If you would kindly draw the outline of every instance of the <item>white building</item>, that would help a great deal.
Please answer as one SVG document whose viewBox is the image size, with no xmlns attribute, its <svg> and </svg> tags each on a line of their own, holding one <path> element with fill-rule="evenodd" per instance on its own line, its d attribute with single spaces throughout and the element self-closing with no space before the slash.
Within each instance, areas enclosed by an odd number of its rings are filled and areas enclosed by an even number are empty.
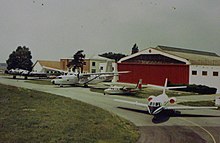
<svg viewBox="0 0 220 143">
<path fill-rule="evenodd" d="M 52 73 L 58 73 L 59 70 L 64 70 L 60 68 L 62 67 L 61 66 L 60 61 L 51 61 L 41 60 L 37 60 L 33 66 L 33 67 L 32 71 L 37 72 Z"/>
<path fill-rule="evenodd" d="M 90 69 L 89 67 L 90 72 L 89 70 L 90 73 L 101 72 L 112 72 L 114 70 L 113 67 L 114 60 L 98 56 L 94 56 L 92 57 L 88 59 L 86 59 L 90 61 L 88 62 Z"/>
</svg>

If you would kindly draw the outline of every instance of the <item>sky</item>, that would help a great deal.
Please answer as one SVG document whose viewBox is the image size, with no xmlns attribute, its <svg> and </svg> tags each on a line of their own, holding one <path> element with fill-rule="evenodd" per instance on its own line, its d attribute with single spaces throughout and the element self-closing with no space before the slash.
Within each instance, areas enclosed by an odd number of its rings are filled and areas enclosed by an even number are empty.
<svg viewBox="0 0 220 143">
<path fill-rule="evenodd" d="M 0 0 L 0 62 L 5 62 L 13 51 L 19 46 L 24 46 L 29 47 L 33 57 L 32 61 L 41 60 L 57 60 L 70 57 L 79 50 L 83 50 L 87 57 L 89 57 L 107 52 L 113 52 L 117 53 L 130 54 L 133 46 L 136 42 L 140 50 L 160 45 L 205 51 L 214 52 L 220 55 L 220 0 L 127 0 Z"/>
</svg>

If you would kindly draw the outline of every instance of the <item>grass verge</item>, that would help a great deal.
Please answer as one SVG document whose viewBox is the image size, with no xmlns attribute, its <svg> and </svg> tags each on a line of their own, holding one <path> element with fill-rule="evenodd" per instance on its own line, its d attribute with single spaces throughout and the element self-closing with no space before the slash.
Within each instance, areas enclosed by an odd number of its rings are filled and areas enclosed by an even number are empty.
<svg viewBox="0 0 220 143">
<path fill-rule="evenodd" d="M 51 80 L 44 79 L 46 80 L 38 80 L 34 79 L 36 80 L 28 80 L 24 82 L 26 82 L 35 84 L 46 85 L 52 85 L 50 81 Z"/>
<path fill-rule="evenodd" d="M 139 136 L 137 129 L 133 124 L 117 116 L 99 108 L 68 98 L 31 90 L 3 85 L 0 84 L 0 141 L 3 142 L 85 142 L 93 143 L 91 142 L 136 142 Z"/>
<path fill-rule="evenodd" d="M 211 101 L 195 101 L 183 102 L 177 103 L 179 104 L 189 106 L 215 106 L 215 102 L 210 100 Z"/>
</svg>

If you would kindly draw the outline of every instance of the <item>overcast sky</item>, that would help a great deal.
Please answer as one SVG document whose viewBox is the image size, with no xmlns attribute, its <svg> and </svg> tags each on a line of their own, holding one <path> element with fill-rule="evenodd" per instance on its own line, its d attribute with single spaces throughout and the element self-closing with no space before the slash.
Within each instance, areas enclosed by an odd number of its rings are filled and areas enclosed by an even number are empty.
<svg viewBox="0 0 220 143">
<path fill-rule="evenodd" d="M 37 59 L 56 60 L 66 57 L 71 57 L 78 49 L 83 49 L 87 57 L 107 52 L 117 52 L 129 54 L 133 45 L 137 43 L 140 50 L 153 46 L 161 45 L 213 52 L 220 54 L 220 0 L 128 0 L 0 0 L 0 62 L 5 62 L 8 58 L 10 53 L 19 46 L 27 46 L 31 50 L 34 63 Z"/>
</svg>

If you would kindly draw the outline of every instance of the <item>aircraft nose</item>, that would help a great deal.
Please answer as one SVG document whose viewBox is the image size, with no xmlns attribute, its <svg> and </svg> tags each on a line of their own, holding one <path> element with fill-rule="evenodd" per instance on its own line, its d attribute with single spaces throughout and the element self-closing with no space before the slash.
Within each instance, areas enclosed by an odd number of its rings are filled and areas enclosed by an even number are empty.
<svg viewBox="0 0 220 143">
<path fill-rule="evenodd" d="M 157 107 L 148 106 L 150 107 L 148 107 L 149 109 L 149 113 L 152 114 L 156 114 L 155 111 L 156 109 L 157 111 Z"/>
<path fill-rule="evenodd" d="M 149 112 L 151 115 L 154 111 L 154 107 L 150 106 L 147 108 L 149 108 Z"/>
</svg>

